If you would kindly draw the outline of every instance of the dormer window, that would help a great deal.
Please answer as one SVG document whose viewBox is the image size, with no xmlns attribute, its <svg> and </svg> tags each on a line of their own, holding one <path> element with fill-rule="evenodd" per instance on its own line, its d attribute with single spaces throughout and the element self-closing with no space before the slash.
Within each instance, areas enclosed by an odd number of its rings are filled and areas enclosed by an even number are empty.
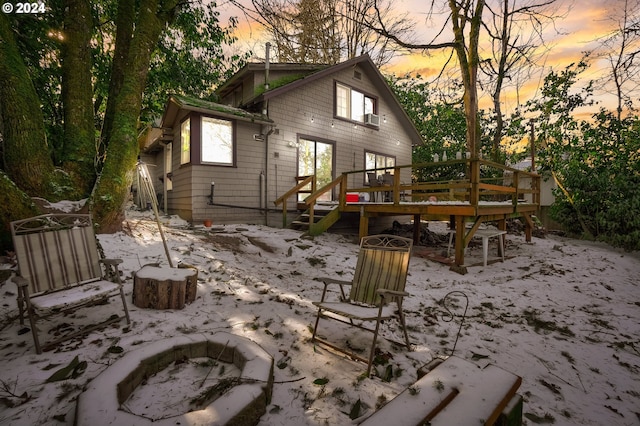
<svg viewBox="0 0 640 426">
<path fill-rule="evenodd" d="M 335 111 L 336 117 L 342 118 L 353 121 L 365 123 L 365 118 L 366 114 L 375 114 L 377 110 L 377 99 L 348 86 L 340 83 L 336 83 L 335 98 Z"/>
</svg>

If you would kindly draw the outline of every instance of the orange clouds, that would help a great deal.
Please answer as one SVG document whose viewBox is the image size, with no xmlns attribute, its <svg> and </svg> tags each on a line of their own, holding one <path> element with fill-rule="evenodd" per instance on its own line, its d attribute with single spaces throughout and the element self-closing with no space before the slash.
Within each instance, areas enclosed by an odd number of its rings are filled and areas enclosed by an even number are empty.
<svg viewBox="0 0 640 426">
<path fill-rule="evenodd" d="M 537 95 L 545 76 L 552 70 L 560 71 L 581 59 L 584 52 L 598 47 L 598 40 L 612 32 L 617 25 L 612 16 L 618 16 L 624 0 L 608 0 L 605 4 L 600 0 L 581 0 L 577 2 L 570 0 L 557 0 L 553 4 L 555 14 L 562 16 L 546 26 L 544 33 L 545 46 L 540 46 L 537 50 L 536 69 L 527 78 L 512 76 L 505 88 L 503 98 L 505 109 L 509 110 Z M 392 62 L 382 68 L 384 73 L 402 76 L 408 73 L 414 75 L 418 74 L 428 79 L 439 76 L 445 64 L 451 69 L 450 73 L 457 73 L 457 58 L 451 58 L 451 49 L 423 52 L 415 51 L 409 54 L 397 55 Z M 411 16 L 416 17 L 414 43 L 431 43 L 436 31 L 440 30 L 448 11 L 445 2 L 440 10 L 446 12 L 433 16 L 428 20 L 422 18 L 428 11 L 430 3 L 419 0 L 404 0 L 393 3 L 399 14 L 409 12 Z M 239 16 L 237 35 L 239 40 L 237 48 L 252 50 L 256 58 L 264 58 L 264 44 L 269 40 L 258 24 L 249 22 L 242 14 L 227 3 L 222 13 L 221 22 L 225 22 L 225 16 Z M 608 71 L 604 63 L 594 60 L 592 67 L 581 77 L 585 79 L 595 79 Z M 485 94 L 481 98 L 481 107 L 487 107 L 491 98 Z M 451 36 L 443 32 L 437 41 L 450 41 Z M 492 6 L 496 6 L 497 0 L 487 0 Z M 489 41 L 485 32 L 484 36 L 485 44 Z M 251 0 L 243 0 L 248 6 Z"/>
</svg>

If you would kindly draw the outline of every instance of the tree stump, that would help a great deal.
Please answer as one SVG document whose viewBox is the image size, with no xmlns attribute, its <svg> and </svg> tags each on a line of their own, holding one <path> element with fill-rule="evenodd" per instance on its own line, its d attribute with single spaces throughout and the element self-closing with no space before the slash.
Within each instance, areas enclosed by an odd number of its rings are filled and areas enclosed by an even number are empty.
<svg viewBox="0 0 640 426">
<path fill-rule="evenodd" d="M 134 273 L 134 279 L 132 299 L 134 305 L 140 308 L 163 309 L 183 309 L 186 303 L 190 303 L 195 300 L 197 292 L 197 269 L 188 267 L 184 268 L 172 268 L 162 267 L 155 265 L 147 265 Z"/>
</svg>

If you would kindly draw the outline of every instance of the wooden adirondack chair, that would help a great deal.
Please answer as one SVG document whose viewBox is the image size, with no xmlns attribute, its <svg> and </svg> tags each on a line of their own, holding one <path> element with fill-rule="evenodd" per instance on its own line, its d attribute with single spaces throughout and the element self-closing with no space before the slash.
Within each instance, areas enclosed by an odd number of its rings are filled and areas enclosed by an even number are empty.
<svg viewBox="0 0 640 426">
<path fill-rule="evenodd" d="M 120 316 L 110 315 L 108 319 L 51 341 L 41 347 L 38 335 L 37 320 L 54 314 L 66 312 L 85 306 L 101 302 L 114 295 L 120 294 L 127 324 L 131 324 L 117 264 L 123 261 L 119 259 L 100 259 L 90 214 L 47 214 L 26 219 L 11 222 L 11 230 L 19 271 L 18 276 L 13 278 L 18 288 L 17 300 L 21 324 L 24 324 L 24 313 L 28 315 L 36 351 L 39 355 L 42 350 L 110 323 L 121 320 Z M 108 280 L 100 264 L 111 269 L 110 277 L 112 281 Z"/>
<path fill-rule="evenodd" d="M 374 358 L 380 323 L 394 316 L 394 306 L 388 303 L 393 301 L 397 308 L 398 318 L 404 334 L 405 343 L 396 342 L 411 349 L 402 308 L 402 298 L 409 295 L 405 290 L 406 281 L 412 245 L 412 239 L 388 235 L 365 236 L 361 241 L 359 254 L 353 280 L 347 281 L 325 278 L 320 280 L 325 283 L 321 301 L 313 303 L 319 308 L 311 341 L 317 341 L 351 357 L 367 363 L 367 376 L 370 375 Z M 363 358 L 350 351 L 317 337 L 320 316 L 330 318 L 374 333 L 368 359 Z M 336 283 L 340 288 L 341 299 L 337 301 L 327 301 L 328 287 Z M 375 322 L 374 329 L 362 326 L 368 322 Z M 344 290 L 344 286 L 351 286 L 348 298 Z M 326 311 L 336 315 L 326 315 Z"/>
</svg>

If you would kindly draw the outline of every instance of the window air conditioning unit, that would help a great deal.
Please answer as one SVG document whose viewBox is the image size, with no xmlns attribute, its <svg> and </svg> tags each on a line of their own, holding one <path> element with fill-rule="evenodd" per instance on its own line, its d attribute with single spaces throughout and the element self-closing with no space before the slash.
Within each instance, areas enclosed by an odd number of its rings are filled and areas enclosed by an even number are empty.
<svg viewBox="0 0 640 426">
<path fill-rule="evenodd" d="M 374 114 L 365 114 L 365 124 L 374 126 L 378 127 L 380 124 L 380 118 L 378 115 Z"/>
</svg>

